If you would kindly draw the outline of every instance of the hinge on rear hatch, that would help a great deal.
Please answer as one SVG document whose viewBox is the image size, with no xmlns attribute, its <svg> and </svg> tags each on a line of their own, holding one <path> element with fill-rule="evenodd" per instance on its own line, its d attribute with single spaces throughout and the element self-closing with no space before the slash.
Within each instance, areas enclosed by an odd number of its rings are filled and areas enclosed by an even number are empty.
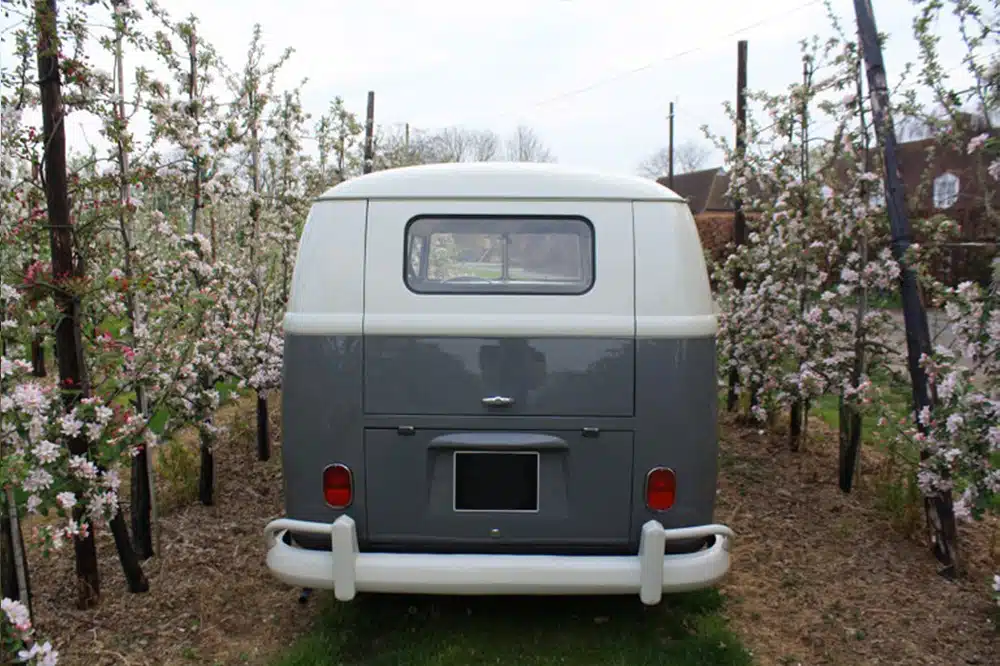
<svg viewBox="0 0 1000 666">
<path fill-rule="evenodd" d="M 415 434 L 415 426 L 410 425 L 397 426 L 397 434 L 404 436 L 411 436 Z"/>
<path fill-rule="evenodd" d="M 583 427 L 582 432 L 583 436 L 588 437 L 597 437 L 600 433 L 600 428 L 596 427 Z"/>
</svg>

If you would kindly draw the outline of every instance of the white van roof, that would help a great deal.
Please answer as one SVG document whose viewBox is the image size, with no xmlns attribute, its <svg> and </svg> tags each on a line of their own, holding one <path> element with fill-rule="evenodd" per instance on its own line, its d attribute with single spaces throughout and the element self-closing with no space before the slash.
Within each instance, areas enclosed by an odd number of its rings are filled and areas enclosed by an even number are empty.
<svg viewBox="0 0 1000 666">
<path fill-rule="evenodd" d="M 319 199 L 492 199 L 651 200 L 684 201 L 678 194 L 653 180 L 634 176 L 584 171 L 553 164 L 509 162 L 489 162 L 485 163 L 454 163 L 421 165 L 384 170 L 347 180 L 327 190 Z"/>
</svg>

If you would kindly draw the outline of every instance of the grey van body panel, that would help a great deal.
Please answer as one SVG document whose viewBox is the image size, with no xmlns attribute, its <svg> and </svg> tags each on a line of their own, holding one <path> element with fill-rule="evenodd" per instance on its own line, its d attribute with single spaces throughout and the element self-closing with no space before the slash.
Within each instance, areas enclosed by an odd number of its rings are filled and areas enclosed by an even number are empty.
<svg viewBox="0 0 1000 666">
<path fill-rule="evenodd" d="M 667 529 L 711 523 L 716 499 L 718 460 L 716 345 L 714 337 L 688 339 L 641 339 L 637 342 L 636 375 L 636 441 L 634 462 L 632 532 L 637 538 L 642 524 L 652 518 L 659 520 Z M 651 512 L 645 505 L 645 474 L 654 466 L 668 466 L 676 472 L 677 490 L 675 505 L 664 513 Z"/>
<path fill-rule="evenodd" d="M 365 341 L 365 412 L 370 415 L 381 414 L 589 416 L 633 416 L 635 342 L 631 339 L 578 338 L 542 338 L 368 337 Z M 481 399 L 490 396 L 505 396 L 515 400 L 510 407 L 484 408 Z"/>
<path fill-rule="evenodd" d="M 285 335 L 282 448 L 287 517 L 328 523 L 344 512 L 356 520 L 360 547 L 414 550 L 468 549 L 481 552 L 585 552 L 598 546 L 635 552 L 642 523 L 653 517 L 668 528 L 711 523 L 715 504 L 718 444 L 715 338 L 680 339 L 516 338 L 427 338 Z M 450 482 L 450 459 L 428 445 L 440 434 L 485 432 L 541 432 L 567 441 L 568 451 L 542 451 L 540 509 L 536 515 L 486 513 L 457 516 L 429 502 L 430 494 L 443 492 L 440 478 Z M 321 469 L 337 461 L 354 470 L 355 500 L 346 511 L 332 509 L 322 500 Z M 644 507 L 645 477 L 654 466 L 670 466 L 677 474 L 677 501 L 670 510 L 655 514 Z M 481 397 L 509 393 L 516 400 L 510 408 L 483 407 Z M 329 547 L 324 541 L 297 536 L 296 541 L 311 547 Z M 574 486 L 546 485 L 560 471 Z M 413 427 L 414 434 L 396 432 L 403 425 Z M 488 535 L 492 527 L 499 529 L 499 540 Z"/>
<path fill-rule="evenodd" d="M 343 512 L 329 507 L 325 502 L 322 491 L 322 469 L 339 461 L 353 470 L 354 499 L 347 511 L 356 522 L 360 536 L 365 534 L 365 477 L 357 472 L 363 469 L 363 340 L 361 336 L 285 335 L 284 346 L 282 405 L 282 458 L 286 513 L 288 518 L 331 523 Z"/>
</svg>

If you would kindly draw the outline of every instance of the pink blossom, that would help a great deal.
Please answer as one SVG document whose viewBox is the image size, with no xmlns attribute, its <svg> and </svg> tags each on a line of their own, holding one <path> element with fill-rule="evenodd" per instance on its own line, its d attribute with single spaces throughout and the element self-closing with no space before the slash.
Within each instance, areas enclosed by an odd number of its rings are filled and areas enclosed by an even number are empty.
<svg viewBox="0 0 1000 666">
<path fill-rule="evenodd" d="M 985 132 L 972 138 L 967 145 L 967 153 L 971 154 L 984 146 L 989 137 Z"/>
<path fill-rule="evenodd" d="M 54 650 L 50 642 L 47 641 L 41 644 L 35 643 L 27 650 L 19 650 L 18 655 L 19 659 L 37 666 L 56 666 L 58 662 L 58 651 Z"/>
<path fill-rule="evenodd" d="M 83 427 L 83 422 L 75 416 L 75 409 L 74 412 L 69 414 L 63 415 L 60 420 L 61 433 L 69 437 L 74 437 L 80 434 Z"/>
<path fill-rule="evenodd" d="M 59 446 L 47 440 L 44 440 L 36 444 L 32 451 L 33 455 L 43 464 L 49 464 L 55 462 L 59 456 L 60 450 Z"/>
<path fill-rule="evenodd" d="M 946 426 L 949 433 L 955 435 L 963 425 L 964 421 L 963 417 L 959 414 L 950 414 L 946 421 Z"/>
<path fill-rule="evenodd" d="M 64 510 L 68 510 L 74 507 L 78 503 L 74 493 L 66 491 L 59 493 L 56 497 L 57 504 Z"/>
<path fill-rule="evenodd" d="M 48 407 L 49 401 L 46 395 L 38 385 L 33 384 L 20 384 L 15 387 L 13 394 L 13 399 L 16 406 L 26 412 L 31 413 L 41 412 Z"/>
<path fill-rule="evenodd" d="M 6 616 L 11 625 L 21 632 L 28 632 L 31 628 L 31 619 L 27 607 L 19 601 L 3 598 L 0 602 L 0 608 Z"/>
<path fill-rule="evenodd" d="M 1000 451 L 1000 425 L 989 426 L 987 433 L 987 438 L 986 438 L 992 452 L 996 452 Z"/>
<path fill-rule="evenodd" d="M 69 468 L 74 475 L 85 480 L 92 480 L 97 478 L 98 472 L 97 466 L 83 456 L 73 455 L 69 461 Z"/>
<path fill-rule="evenodd" d="M 29 473 L 22 486 L 26 492 L 33 493 L 45 490 L 51 486 L 54 480 L 52 475 L 44 469 L 34 469 Z"/>
</svg>

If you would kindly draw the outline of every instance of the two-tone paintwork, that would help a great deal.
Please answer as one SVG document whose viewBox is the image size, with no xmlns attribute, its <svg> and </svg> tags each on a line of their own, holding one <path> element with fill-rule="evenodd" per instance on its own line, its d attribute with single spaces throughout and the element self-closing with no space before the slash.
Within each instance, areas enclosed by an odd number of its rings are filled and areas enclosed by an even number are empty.
<svg viewBox="0 0 1000 666">
<path fill-rule="evenodd" d="M 343 512 L 355 521 L 361 551 L 458 552 L 635 553 L 642 525 L 652 517 L 668 528 L 710 524 L 714 507 L 717 456 L 714 315 L 701 246 L 688 208 L 674 193 L 651 181 L 579 173 L 553 166 L 493 164 L 422 167 L 383 172 L 338 185 L 314 203 L 301 240 L 286 320 L 282 447 L 287 517 L 330 524 Z M 406 223 L 420 215 L 577 215 L 593 225 L 596 255 L 594 286 L 582 295 L 416 294 L 406 287 L 402 274 Z M 540 451 L 540 509 L 533 513 L 455 513 L 451 503 L 452 453 L 473 440 L 484 446 L 517 448 L 525 433 L 540 433 L 561 444 Z M 352 469 L 356 498 L 344 512 L 326 506 L 321 489 L 322 468 L 339 461 Z M 644 507 L 645 476 L 655 465 L 673 468 L 678 478 L 676 504 L 666 512 L 653 512 Z M 482 398 L 497 395 L 513 397 L 510 407 L 484 406 Z M 298 543 L 322 548 L 324 541 L 297 534 Z"/>
</svg>

